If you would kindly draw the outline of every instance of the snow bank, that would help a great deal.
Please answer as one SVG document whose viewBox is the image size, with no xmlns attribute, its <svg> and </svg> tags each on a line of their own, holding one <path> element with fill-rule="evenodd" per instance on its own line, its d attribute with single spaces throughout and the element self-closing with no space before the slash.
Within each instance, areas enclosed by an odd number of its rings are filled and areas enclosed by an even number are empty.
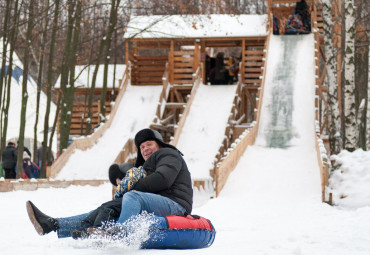
<svg viewBox="0 0 370 255">
<path fill-rule="evenodd" d="M 358 208 L 368 206 L 370 206 L 370 151 L 363 151 L 361 148 L 351 153 L 345 150 L 341 151 L 338 155 L 333 155 L 329 158 L 333 161 L 333 170 L 331 174 L 329 182 L 330 190 L 333 194 L 333 203 L 336 205 L 349 208 Z"/>
</svg>

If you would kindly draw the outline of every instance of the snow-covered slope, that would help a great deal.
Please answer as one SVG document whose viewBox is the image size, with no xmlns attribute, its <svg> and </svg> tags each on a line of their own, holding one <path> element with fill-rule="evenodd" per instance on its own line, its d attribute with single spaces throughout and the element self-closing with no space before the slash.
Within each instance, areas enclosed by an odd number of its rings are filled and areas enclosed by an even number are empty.
<svg viewBox="0 0 370 255">
<path fill-rule="evenodd" d="M 56 178 L 57 179 L 73 180 L 74 179 L 107 179 L 108 168 L 114 161 L 118 154 L 129 138 L 133 138 L 138 131 L 144 128 L 148 128 L 154 117 L 156 109 L 163 86 L 131 86 L 129 85 L 122 99 L 118 110 L 110 127 L 98 141 L 95 146 L 85 151 L 77 150 L 73 153 L 66 164 Z"/>
<path fill-rule="evenodd" d="M 185 123 L 177 145 L 178 149 L 184 154 L 184 158 L 191 173 L 193 179 L 210 179 L 209 170 L 213 168 L 213 161 L 217 153 L 224 138 L 225 130 L 235 94 L 236 85 L 229 85 L 209 86 L 201 84 L 197 91 L 188 116 Z"/>
</svg>

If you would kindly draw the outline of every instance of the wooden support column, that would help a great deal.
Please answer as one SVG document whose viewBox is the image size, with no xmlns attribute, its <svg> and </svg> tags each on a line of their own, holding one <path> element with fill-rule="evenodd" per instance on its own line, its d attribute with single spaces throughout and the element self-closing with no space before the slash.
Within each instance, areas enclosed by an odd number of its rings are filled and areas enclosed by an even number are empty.
<svg viewBox="0 0 370 255">
<path fill-rule="evenodd" d="M 129 51 L 130 53 L 129 48 L 129 42 L 127 39 L 125 42 L 125 58 L 126 62 L 125 60 L 126 67 L 128 67 L 128 63 L 130 58 L 128 57 L 130 56 L 129 53 L 130 55 Z"/>
<path fill-rule="evenodd" d="M 196 39 L 194 43 L 194 57 L 193 68 L 193 72 L 195 73 L 200 63 L 200 40 L 198 39 Z"/>
<path fill-rule="evenodd" d="M 243 84 L 245 80 L 245 62 L 246 44 L 245 39 L 243 39 L 242 42 L 242 59 L 241 74 L 241 78 Z"/>
<path fill-rule="evenodd" d="M 205 41 L 203 41 L 205 40 L 201 41 L 200 52 L 200 62 L 202 63 L 203 69 L 203 75 L 202 73 L 203 77 L 203 84 L 206 84 L 206 54 L 207 56 L 206 52 Z"/>
<path fill-rule="evenodd" d="M 170 44 L 169 61 L 169 76 L 170 84 L 174 85 L 174 40 L 171 40 Z"/>
</svg>

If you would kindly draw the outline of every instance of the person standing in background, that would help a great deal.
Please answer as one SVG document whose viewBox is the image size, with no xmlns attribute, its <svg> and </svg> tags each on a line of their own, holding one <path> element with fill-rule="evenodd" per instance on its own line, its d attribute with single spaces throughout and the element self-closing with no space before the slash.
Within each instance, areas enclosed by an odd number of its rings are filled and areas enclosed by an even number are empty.
<svg viewBox="0 0 370 255">
<path fill-rule="evenodd" d="M 5 179 L 12 179 L 16 178 L 15 165 L 16 167 L 17 157 L 16 152 L 15 143 L 11 142 L 10 141 L 4 150 L 3 150 L 2 154 L 2 158 L 3 168 L 5 172 Z"/>
</svg>

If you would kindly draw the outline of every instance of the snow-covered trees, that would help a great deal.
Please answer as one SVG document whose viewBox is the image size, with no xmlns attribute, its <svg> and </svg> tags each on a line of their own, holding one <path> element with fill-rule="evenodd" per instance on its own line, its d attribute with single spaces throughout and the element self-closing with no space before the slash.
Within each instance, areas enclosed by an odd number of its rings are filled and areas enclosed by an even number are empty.
<svg viewBox="0 0 370 255">
<path fill-rule="evenodd" d="M 370 123 L 369 124 L 368 70 L 369 66 L 368 57 L 369 52 L 368 27 L 368 4 L 363 0 L 322 0 L 324 23 L 324 40 L 326 63 L 326 81 L 328 89 L 329 119 L 328 130 L 331 152 L 335 154 L 341 149 L 345 149 L 352 151 L 358 148 L 366 149 L 366 144 L 370 144 L 368 132 Z"/>
</svg>

